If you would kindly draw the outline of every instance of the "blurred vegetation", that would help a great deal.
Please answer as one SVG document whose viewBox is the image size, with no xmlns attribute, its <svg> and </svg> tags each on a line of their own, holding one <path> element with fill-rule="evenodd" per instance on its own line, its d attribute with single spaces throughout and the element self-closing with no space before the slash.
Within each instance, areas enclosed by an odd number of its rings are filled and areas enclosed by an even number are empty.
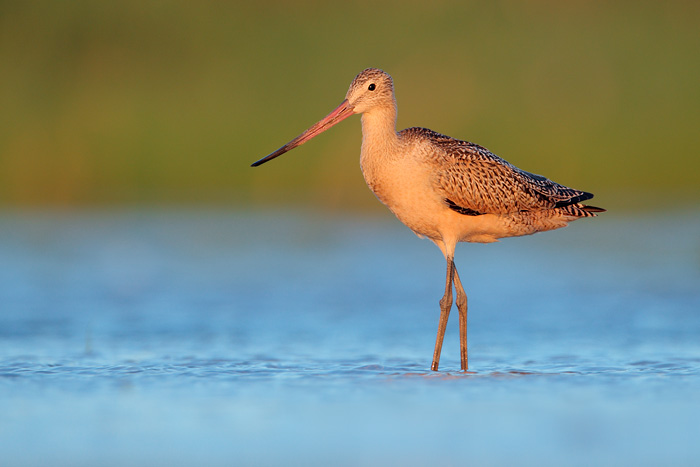
<svg viewBox="0 0 700 467">
<path fill-rule="evenodd" d="M 0 4 L 0 206 L 208 203 L 239 206 L 311 203 L 332 208 L 381 209 L 363 183 L 358 164 L 361 137 L 359 118 L 355 116 L 312 142 L 261 168 L 251 169 L 249 164 L 285 143 L 338 105 L 357 72 L 370 66 L 383 68 L 394 76 L 399 106 L 399 128 L 422 126 L 483 145 L 522 168 L 597 194 L 596 203 L 608 207 L 641 207 L 648 203 L 698 203 L 700 192 L 700 1 L 506 1 L 480 2 L 356 1 L 163 2 L 74 0 L 70 1 L 5 1 Z"/>
</svg>

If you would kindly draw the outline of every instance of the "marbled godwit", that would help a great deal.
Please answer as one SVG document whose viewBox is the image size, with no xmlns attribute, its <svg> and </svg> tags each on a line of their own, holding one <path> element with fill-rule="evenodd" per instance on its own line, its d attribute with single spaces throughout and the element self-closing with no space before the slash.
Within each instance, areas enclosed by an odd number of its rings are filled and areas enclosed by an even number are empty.
<svg viewBox="0 0 700 467">
<path fill-rule="evenodd" d="M 527 235 L 563 227 L 577 218 L 594 216 L 605 209 L 580 204 L 585 200 L 592 198 L 592 194 L 563 186 L 544 177 L 523 171 L 478 145 L 448 137 L 427 129 L 415 127 L 396 132 L 397 109 L 392 78 L 382 70 L 370 68 L 361 72 L 352 82 L 343 102 L 326 117 L 274 152 L 251 165 L 258 166 L 304 143 L 353 114 L 362 114 L 362 143 L 360 163 L 366 183 L 378 199 L 394 213 L 396 217 L 420 237 L 427 237 L 440 248 L 447 261 L 446 287 L 440 303 L 440 319 L 431 369 L 437 370 L 448 317 L 453 302 L 452 287 L 454 283 L 459 318 L 461 369 L 468 370 L 467 335 L 467 298 L 454 263 L 454 253 L 457 242 L 493 242 L 500 238 Z"/>
</svg>

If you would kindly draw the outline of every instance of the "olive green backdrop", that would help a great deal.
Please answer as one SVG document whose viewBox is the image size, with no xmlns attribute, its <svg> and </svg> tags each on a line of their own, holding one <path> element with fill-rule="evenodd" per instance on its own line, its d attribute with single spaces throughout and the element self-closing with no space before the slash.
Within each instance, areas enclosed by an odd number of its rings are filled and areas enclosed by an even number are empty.
<svg viewBox="0 0 700 467">
<path fill-rule="evenodd" d="M 700 2 L 646 1 L 341 2 L 8 1 L 0 5 L 0 205 L 7 207 L 161 204 L 189 205 L 208 204 L 251 208 L 309 203 L 331 209 L 381 209 L 363 183 L 358 165 L 361 135 L 359 117 L 354 117 L 306 145 L 260 168 L 250 169 L 249 164 L 285 143 L 334 108 L 343 98 L 351 79 L 365 67 L 382 67 L 394 77 L 399 107 L 398 127 L 422 126 L 482 145 L 524 169 L 596 194 L 596 205 L 633 209 L 698 204 L 700 191 Z"/>
</svg>

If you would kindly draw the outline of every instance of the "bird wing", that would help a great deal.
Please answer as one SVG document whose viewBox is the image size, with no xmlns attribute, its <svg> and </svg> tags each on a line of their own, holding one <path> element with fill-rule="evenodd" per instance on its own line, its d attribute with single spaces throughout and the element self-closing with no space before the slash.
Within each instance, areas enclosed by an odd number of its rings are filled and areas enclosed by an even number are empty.
<svg viewBox="0 0 700 467">
<path fill-rule="evenodd" d="M 569 188 L 554 182 L 542 176 L 523 171 L 482 147 L 472 143 L 455 139 L 432 131 L 420 128 L 410 130 L 422 133 L 422 139 L 430 142 L 431 152 L 439 168 L 434 174 L 433 185 L 451 209 L 468 215 L 489 214 L 504 214 L 525 211 L 548 209 L 570 205 L 593 197 L 592 194 Z"/>
</svg>

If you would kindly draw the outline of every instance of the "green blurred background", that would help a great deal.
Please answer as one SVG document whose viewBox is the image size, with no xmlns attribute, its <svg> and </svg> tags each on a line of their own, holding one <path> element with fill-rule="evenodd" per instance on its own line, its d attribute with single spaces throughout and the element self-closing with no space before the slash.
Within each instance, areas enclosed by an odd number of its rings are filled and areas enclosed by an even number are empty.
<svg viewBox="0 0 700 467">
<path fill-rule="evenodd" d="M 422 126 L 485 146 L 520 167 L 574 187 L 595 192 L 597 205 L 631 209 L 696 204 L 700 198 L 700 1 L 641 1 L 347 2 L 91 1 L 7 1 L 0 3 L 0 205 L 7 207 L 149 205 L 217 205 L 251 208 L 304 202 L 331 209 L 383 210 L 364 185 L 358 163 L 361 137 L 359 117 L 352 118 L 307 145 L 259 169 L 248 165 L 286 142 L 334 108 L 343 98 L 351 79 L 366 66 L 381 67 L 394 76 L 399 108 L 398 127 Z"/>
</svg>

